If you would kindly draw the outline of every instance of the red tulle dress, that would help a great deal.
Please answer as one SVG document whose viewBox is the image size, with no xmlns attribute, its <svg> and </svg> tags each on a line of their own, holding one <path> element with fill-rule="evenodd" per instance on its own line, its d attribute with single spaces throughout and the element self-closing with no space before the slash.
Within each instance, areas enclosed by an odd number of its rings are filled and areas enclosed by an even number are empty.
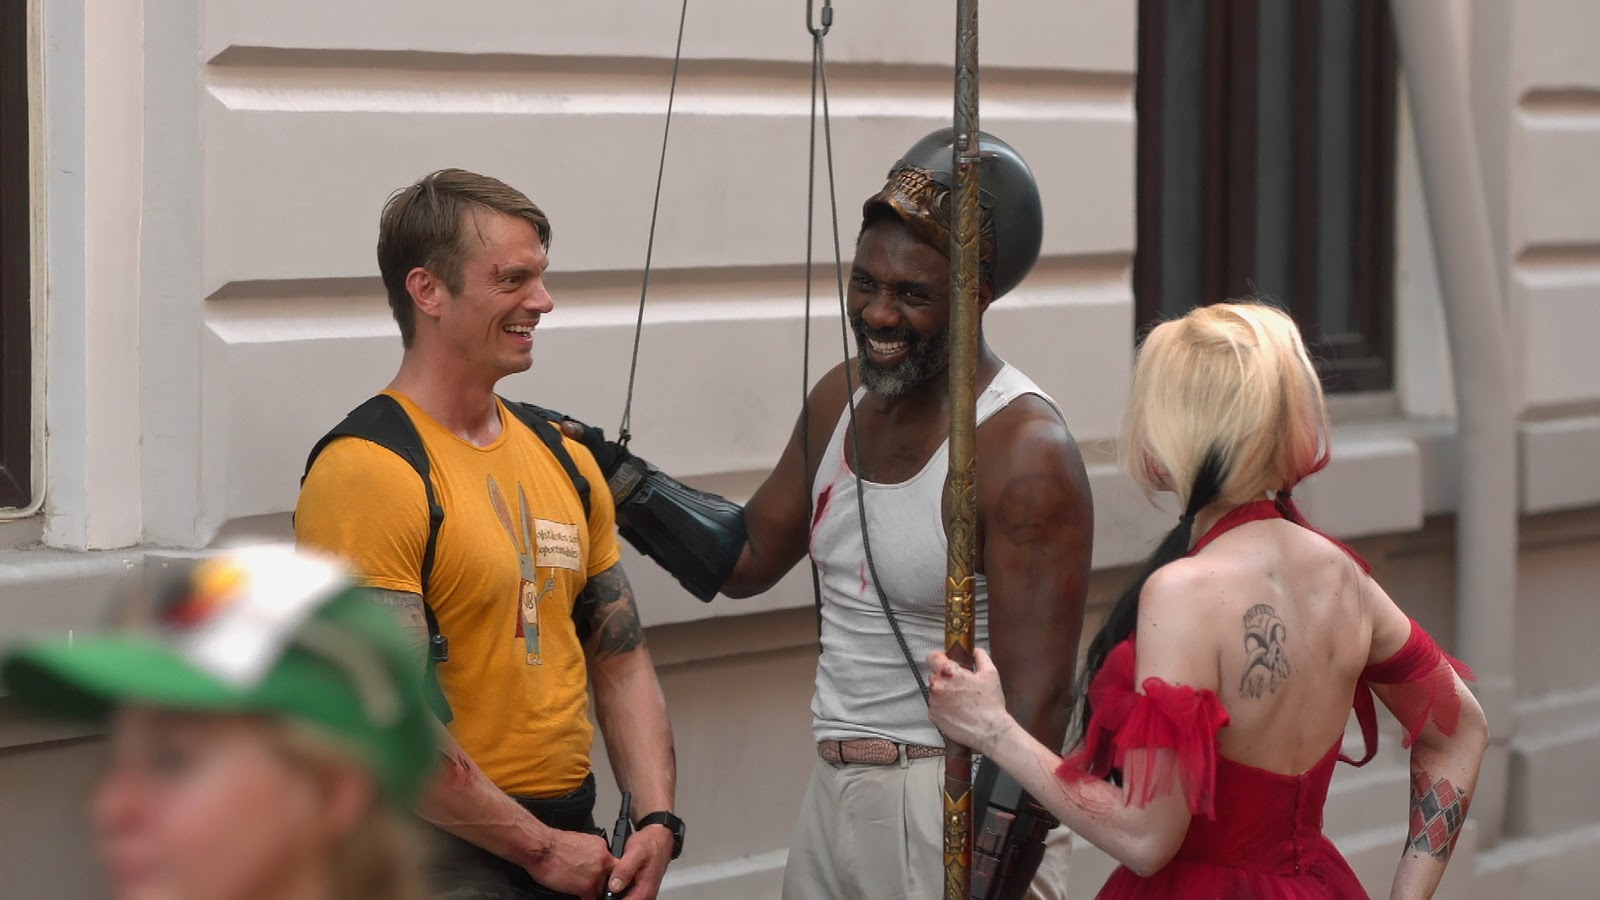
<svg viewBox="0 0 1600 900">
<path fill-rule="evenodd" d="M 1320 900 L 1370 897 L 1323 831 L 1323 810 L 1336 761 L 1362 766 L 1376 753 L 1377 728 L 1371 684 L 1396 685 L 1392 698 L 1406 732 L 1406 747 L 1430 719 L 1445 733 L 1454 732 L 1460 708 L 1451 671 L 1471 680 L 1470 669 L 1446 655 L 1414 621 L 1409 639 L 1397 655 L 1365 669 L 1352 699 L 1368 752 L 1360 761 L 1341 756 L 1338 742 L 1309 770 L 1297 776 L 1277 774 L 1230 760 L 1218 752 L 1218 733 L 1230 719 L 1215 693 L 1147 678 L 1141 694 L 1134 687 L 1135 645 L 1131 638 L 1113 649 L 1089 689 L 1093 715 L 1083 748 L 1062 763 L 1057 775 L 1070 782 L 1106 778 L 1114 768 L 1128 778 L 1127 759 L 1133 753 L 1170 749 L 1178 764 L 1162 778 L 1147 766 L 1152 779 L 1131 785 L 1130 800 L 1141 805 L 1172 787 L 1171 777 L 1181 783 L 1193 817 L 1183 844 L 1169 864 L 1148 879 L 1124 867 L 1116 870 L 1097 896 L 1102 900 L 1152 900 L 1157 897 L 1190 900 Z M 1286 508 L 1296 522 L 1305 523 L 1291 505 L 1262 501 L 1235 509 L 1204 536 L 1190 553 L 1197 552 L 1225 531 L 1251 521 L 1283 517 Z M 1364 569 L 1367 563 L 1345 548 Z"/>
</svg>

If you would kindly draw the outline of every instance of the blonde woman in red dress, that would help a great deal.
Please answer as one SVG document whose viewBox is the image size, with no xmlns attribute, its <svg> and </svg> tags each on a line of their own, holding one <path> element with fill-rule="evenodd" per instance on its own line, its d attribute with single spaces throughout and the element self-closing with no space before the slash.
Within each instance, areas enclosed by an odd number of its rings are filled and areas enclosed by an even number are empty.
<svg viewBox="0 0 1600 900">
<path fill-rule="evenodd" d="M 1389 898 L 1415 900 L 1433 897 L 1463 825 L 1487 741 L 1484 713 L 1461 679 L 1471 671 L 1446 655 L 1385 593 L 1356 553 L 1316 531 L 1296 509 L 1289 491 L 1328 461 L 1328 426 L 1321 385 L 1294 322 L 1270 305 L 1235 302 L 1200 308 L 1152 330 L 1139 354 L 1123 446 L 1133 477 L 1151 491 L 1176 493 L 1183 515 L 1126 594 L 1117 602 L 1086 654 L 1080 732 L 1066 760 L 1033 739 L 1008 716 L 993 665 L 981 651 L 975 673 L 934 654 L 931 716 L 944 734 L 992 758 L 1073 830 L 1121 862 L 1099 898 L 1367 898 L 1352 870 L 1322 831 L 1322 813 L 1335 763 L 1364 764 L 1376 749 L 1374 695 L 1398 717 L 1411 751 L 1410 830 Z M 1362 727 L 1366 753 L 1358 760 L 1341 756 L 1342 740 L 1352 707 Z"/>
</svg>

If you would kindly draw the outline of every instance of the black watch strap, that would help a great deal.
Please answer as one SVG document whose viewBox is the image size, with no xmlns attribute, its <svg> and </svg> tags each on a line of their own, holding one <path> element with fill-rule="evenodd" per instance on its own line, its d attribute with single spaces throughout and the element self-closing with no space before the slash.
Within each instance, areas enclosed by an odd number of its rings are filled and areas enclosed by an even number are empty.
<svg viewBox="0 0 1600 900">
<path fill-rule="evenodd" d="M 667 827 L 673 836 L 674 845 L 671 859 L 676 860 L 682 852 L 685 832 L 685 822 L 669 811 L 659 811 L 645 815 L 636 821 L 636 830 L 641 830 L 650 825 L 661 825 Z"/>
</svg>

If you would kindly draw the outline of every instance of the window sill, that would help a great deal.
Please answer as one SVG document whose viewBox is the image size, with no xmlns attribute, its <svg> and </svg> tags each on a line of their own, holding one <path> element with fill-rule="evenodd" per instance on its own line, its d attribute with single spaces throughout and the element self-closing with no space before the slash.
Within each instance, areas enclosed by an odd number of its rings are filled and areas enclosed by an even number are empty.
<svg viewBox="0 0 1600 900">
<path fill-rule="evenodd" d="M 79 552 L 43 548 L 0 551 L 0 640 L 41 636 L 65 636 L 69 630 L 83 631 L 96 630 L 106 621 L 117 586 L 129 573 L 142 564 L 142 551 Z"/>
<path fill-rule="evenodd" d="M 1327 469 L 1306 481 L 1296 492 L 1297 501 L 1308 517 L 1329 534 L 1346 539 L 1418 530 L 1427 516 L 1454 509 L 1454 423 L 1403 419 L 1388 419 L 1335 425 L 1333 438 L 1334 456 Z M 1096 570 L 1136 564 L 1145 558 L 1159 539 L 1175 522 L 1178 513 L 1169 496 L 1157 499 L 1164 505 L 1154 507 L 1116 464 L 1102 463 L 1089 468 L 1096 506 L 1096 540 L 1094 563 Z"/>
<path fill-rule="evenodd" d="M 1425 517 L 1452 512 L 1456 507 L 1455 431 L 1453 422 L 1389 418 L 1336 425 L 1333 463 L 1296 492 L 1307 515 L 1328 532 L 1343 539 L 1420 530 Z M 39 548 L 0 550 L 0 639 L 42 634 L 64 635 L 68 629 L 93 630 L 104 622 L 116 578 L 144 562 L 145 550 L 81 553 Z M 1521 427 L 1524 512 L 1542 512 L 1600 504 L 1600 418 L 1595 416 L 1525 424 Z M 1096 506 L 1095 569 L 1104 570 L 1138 563 L 1175 520 L 1176 510 L 1154 507 L 1106 455 L 1084 448 L 1092 461 L 1089 472 Z M 624 563 L 632 579 L 646 625 L 652 627 L 797 609 L 812 605 L 810 574 L 806 565 L 798 566 L 768 594 L 746 600 L 719 599 L 706 605 L 688 596 L 665 572 L 624 545 Z M 741 498 L 758 479 L 751 476 L 695 480 L 696 485 Z M 0 542 L 9 539 L 11 524 L 0 524 Z M 1353 411 L 1339 408 L 1341 418 Z"/>
<path fill-rule="evenodd" d="M 8 551 L 22 549 L 39 545 L 43 538 L 43 516 L 36 511 L 29 513 L 25 510 L 12 509 L 0 511 L 0 556 Z"/>
</svg>

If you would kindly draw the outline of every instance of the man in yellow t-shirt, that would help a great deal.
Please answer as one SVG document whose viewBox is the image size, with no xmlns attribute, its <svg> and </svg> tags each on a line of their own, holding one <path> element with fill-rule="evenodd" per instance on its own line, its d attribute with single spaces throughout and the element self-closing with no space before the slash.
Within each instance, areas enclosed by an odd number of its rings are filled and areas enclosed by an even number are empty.
<svg viewBox="0 0 1600 900">
<path fill-rule="evenodd" d="M 442 898 L 594 896 L 607 889 L 653 899 L 668 863 L 681 849 L 683 824 L 672 814 L 675 774 L 670 726 L 633 597 L 619 559 L 612 498 L 589 450 L 563 437 L 558 445 L 590 488 L 589 512 L 556 451 L 493 393 L 499 379 L 531 366 L 532 332 L 553 303 L 543 284 L 550 230 L 548 219 L 527 197 L 492 177 L 444 169 L 393 195 L 382 212 L 378 263 L 405 348 L 399 372 L 383 393 L 411 423 L 425 455 L 434 504 L 445 512 L 429 559 L 430 501 L 418 468 L 395 451 L 360 437 L 336 437 L 315 456 L 296 507 L 299 544 L 342 554 L 382 593 L 411 631 L 422 666 L 430 643 L 429 610 L 449 647 L 435 673 L 454 718 L 441 733 L 442 771 L 417 811 L 441 831 L 430 869 Z M 638 829 L 617 860 L 594 832 L 589 687 L 619 782 L 632 794 Z"/>
</svg>

